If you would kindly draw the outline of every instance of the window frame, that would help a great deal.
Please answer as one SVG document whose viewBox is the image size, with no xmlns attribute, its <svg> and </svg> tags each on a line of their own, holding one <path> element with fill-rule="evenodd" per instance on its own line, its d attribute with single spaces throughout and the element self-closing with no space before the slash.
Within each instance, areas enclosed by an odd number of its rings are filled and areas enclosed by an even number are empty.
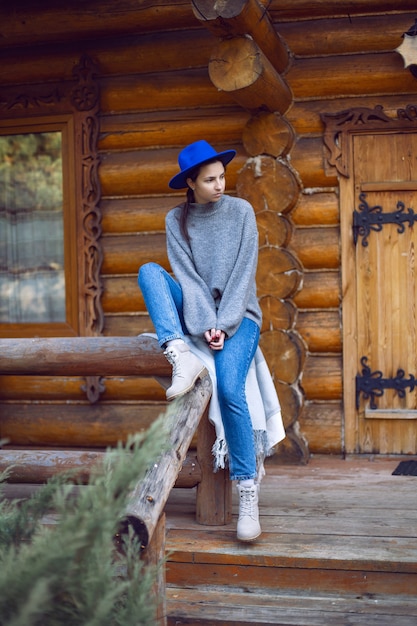
<svg viewBox="0 0 417 626">
<path fill-rule="evenodd" d="M 102 291 L 101 270 L 103 255 L 101 240 L 101 213 L 100 208 L 101 190 L 98 171 L 99 163 L 97 143 L 99 135 L 99 87 L 96 77 L 99 71 L 93 61 L 84 54 L 72 71 L 73 80 L 56 83 L 31 84 L 14 86 L 0 86 L 0 132 L 5 135 L 9 129 L 30 132 L 62 129 L 63 150 L 64 242 L 66 288 L 66 323 L 47 322 L 43 324 L 11 323 L 0 323 L 0 337 L 65 336 L 97 336 L 103 334 L 104 316 L 102 305 Z"/>
<path fill-rule="evenodd" d="M 4 337 L 59 336 L 77 336 L 79 332 L 78 297 L 77 246 L 77 237 L 75 185 L 75 174 L 74 161 L 75 153 L 73 120 L 71 115 L 61 115 L 52 117 L 39 117 L 34 120 L 28 119 L 0 120 L 0 136 L 47 132 L 60 132 L 62 143 L 63 207 L 64 237 L 63 235 L 64 257 L 65 291 L 65 300 L 66 322 L 9 323 L 5 322 L 0 323 L 0 336 Z"/>
</svg>

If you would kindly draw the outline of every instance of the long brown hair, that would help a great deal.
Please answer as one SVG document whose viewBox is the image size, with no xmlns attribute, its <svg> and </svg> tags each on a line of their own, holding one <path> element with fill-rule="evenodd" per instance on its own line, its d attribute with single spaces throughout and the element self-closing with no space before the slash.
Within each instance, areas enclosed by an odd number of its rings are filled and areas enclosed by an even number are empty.
<svg viewBox="0 0 417 626">
<path fill-rule="evenodd" d="M 183 204 L 181 209 L 180 218 L 180 229 L 181 233 L 188 243 L 189 241 L 189 237 L 187 225 L 187 220 L 189 212 L 190 206 L 195 200 L 194 192 L 188 185 L 186 195 L 186 200 Z M 216 157 L 201 164 L 191 171 L 188 176 L 194 183 L 199 175 L 202 167 L 216 162 L 220 162 L 224 164 L 221 159 Z"/>
</svg>

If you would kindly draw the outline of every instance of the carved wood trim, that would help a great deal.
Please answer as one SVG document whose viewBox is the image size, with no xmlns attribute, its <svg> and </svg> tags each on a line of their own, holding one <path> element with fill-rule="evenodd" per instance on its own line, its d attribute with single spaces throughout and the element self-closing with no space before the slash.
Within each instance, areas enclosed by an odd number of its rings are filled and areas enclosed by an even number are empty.
<svg viewBox="0 0 417 626">
<path fill-rule="evenodd" d="M 323 138 L 326 150 L 325 163 L 329 167 L 329 172 L 333 173 L 333 167 L 344 177 L 349 177 L 350 147 L 349 135 L 355 133 L 367 133 L 371 130 L 379 131 L 412 130 L 417 130 L 417 105 L 409 105 L 405 108 L 397 109 L 397 117 L 390 117 L 385 114 L 382 105 L 376 105 L 373 109 L 362 107 L 356 107 L 336 113 L 324 113 L 320 115 L 325 127 Z"/>
<path fill-rule="evenodd" d="M 84 335 L 89 336 L 96 336 L 102 334 L 104 319 L 101 303 L 102 287 L 100 279 L 100 274 L 103 256 L 100 240 L 102 232 L 101 225 L 101 212 L 99 206 L 101 191 L 98 171 L 99 167 L 99 159 L 97 153 L 97 145 L 99 133 L 99 91 L 98 84 L 94 79 L 97 69 L 92 61 L 84 55 L 73 71 L 73 75 L 79 80 L 70 95 L 71 103 L 75 110 L 74 116 L 77 120 L 77 135 L 76 139 L 79 159 L 77 163 L 77 188 L 79 213 L 78 236 L 80 254 L 79 261 L 79 274 L 83 279 L 80 286 L 80 326 Z"/>
<path fill-rule="evenodd" d="M 102 247 L 100 241 L 102 232 L 101 225 L 101 212 L 99 206 L 101 192 L 98 169 L 99 163 L 97 148 L 99 133 L 99 86 L 96 80 L 97 68 L 89 57 L 83 54 L 78 65 L 73 68 L 73 75 L 78 81 L 71 93 L 70 98 L 77 124 L 76 144 L 78 148 L 77 173 L 78 238 L 79 261 L 79 276 L 83 278 L 80 283 L 79 310 L 81 332 L 86 336 L 96 336 L 102 334 L 104 323 L 104 315 L 101 301 L 102 287 L 100 275 L 103 258 Z M 87 376 L 85 384 L 82 388 L 91 404 L 97 402 L 105 389 L 102 378 L 95 376 Z"/>
</svg>

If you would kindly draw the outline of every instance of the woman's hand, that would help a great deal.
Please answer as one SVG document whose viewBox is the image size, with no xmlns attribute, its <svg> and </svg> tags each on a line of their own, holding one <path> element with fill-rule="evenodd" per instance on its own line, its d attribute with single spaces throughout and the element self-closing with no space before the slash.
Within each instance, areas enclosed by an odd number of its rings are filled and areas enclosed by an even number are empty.
<svg viewBox="0 0 417 626">
<path fill-rule="evenodd" d="M 224 342 L 226 336 L 224 332 L 218 329 L 212 329 L 205 332 L 204 336 L 209 346 L 213 350 L 222 350 L 224 346 Z"/>
</svg>

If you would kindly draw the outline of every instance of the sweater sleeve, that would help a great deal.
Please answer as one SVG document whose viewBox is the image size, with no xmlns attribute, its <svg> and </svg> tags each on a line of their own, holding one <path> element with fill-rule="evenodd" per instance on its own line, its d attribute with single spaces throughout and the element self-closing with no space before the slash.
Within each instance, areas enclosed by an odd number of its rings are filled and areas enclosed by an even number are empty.
<svg viewBox="0 0 417 626">
<path fill-rule="evenodd" d="M 217 323 L 216 328 L 223 330 L 229 338 L 235 333 L 248 309 L 248 304 L 250 299 L 256 292 L 255 281 L 258 257 L 258 235 L 255 216 L 251 206 L 247 213 L 244 223 L 239 253 L 235 264 L 223 292 L 217 313 Z"/>
<path fill-rule="evenodd" d="M 216 305 L 208 287 L 196 271 L 190 248 L 181 235 L 175 223 L 171 224 L 172 216 L 167 216 L 166 224 L 167 246 L 168 258 L 176 278 L 181 285 L 183 293 L 183 311 L 184 319 L 188 332 L 195 336 L 202 336 L 209 328 L 216 328 Z"/>
</svg>

